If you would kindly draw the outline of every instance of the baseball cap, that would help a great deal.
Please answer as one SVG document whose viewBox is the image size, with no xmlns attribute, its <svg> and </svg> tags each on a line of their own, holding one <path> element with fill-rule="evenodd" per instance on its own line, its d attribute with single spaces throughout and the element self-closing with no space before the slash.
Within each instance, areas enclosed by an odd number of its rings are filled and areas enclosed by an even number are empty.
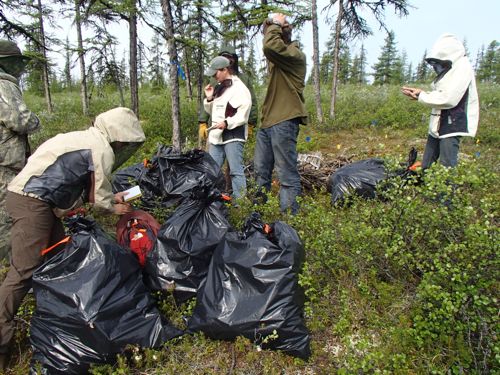
<svg viewBox="0 0 500 375">
<path fill-rule="evenodd" d="M 217 70 L 229 67 L 230 66 L 230 62 L 226 57 L 220 56 L 218 56 L 211 60 L 209 67 L 205 73 L 206 76 L 210 76 L 210 77 L 214 76 L 217 71 Z"/>
</svg>

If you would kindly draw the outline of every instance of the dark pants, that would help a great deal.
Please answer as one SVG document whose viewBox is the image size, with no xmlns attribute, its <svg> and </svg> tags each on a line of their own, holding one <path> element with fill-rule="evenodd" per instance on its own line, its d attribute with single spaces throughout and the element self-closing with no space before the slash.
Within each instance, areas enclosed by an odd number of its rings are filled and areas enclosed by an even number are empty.
<svg viewBox="0 0 500 375">
<path fill-rule="evenodd" d="M 460 141 L 460 137 L 457 136 L 453 137 L 438 139 L 429 135 L 427 141 L 423 157 L 422 165 L 422 169 L 428 168 L 439 159 L 441 164 L 446 167 L 456 167 L 458 160 L 458 154 Z"/>
<path fill-rule="evenodd" d="M 296 148 L 299 131 L 300 126 L 298 120 L 288 120 L 279 123 L 268 128 L 260 129 L 257 134 L 255 149 L 254 164 L 256 175 L 256 180 L 258 187 L 263 188 L 267 191 L 271 190 L 273 168 L 276 167 L 277 174 L 280 182 L 280 208 L 282 212 L 290 209 L 294 215 L 298 212 L 298 203 L 296 199 L 301 193 L 301 181 L 297 166 L 297 152 Z"/>
<path fill-rule="evenodd" d="M 8 192 L 6 199 L 6 208 L 12 220 L 11 239 L 11 247 L 12 253 L 10 267 L 5 279 L 0 287 L 0 353 L 7 353 L 14 334 L 14 317 L 25 296 L 31 287 L 31 280 L 34 270 L 44 262 L 40 251 L 61 240 L 64 236 L 64 229 L 60 220 L 56 217 L 47 203 L 37 199 Z"/>
</svg>

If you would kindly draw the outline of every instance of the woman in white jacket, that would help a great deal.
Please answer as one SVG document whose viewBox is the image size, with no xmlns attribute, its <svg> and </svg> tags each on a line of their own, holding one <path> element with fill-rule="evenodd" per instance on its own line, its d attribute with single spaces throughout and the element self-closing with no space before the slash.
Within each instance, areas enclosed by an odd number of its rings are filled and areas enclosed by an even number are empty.
<svg viewBox="0 0 500 375">
<path fill-rule="evenodd" d="M 226 57 L 218 56 L 211 61 L 206 75 L 213 77 L 217 80 L 218 84 L 214 87 L 209 84 L 205 88 L 204 108 L 211 118 L 211 124 L 208 135 L 209 153 L 220 167 L 226 158 L 229 165 L 233 191 L 232 195 L 234 199 L 241 198 L 246 192 L 246 181 L 244 173 L 243 150 L 247 135 L 247 124 L 252 103 L 250 91 L 236 75 L 232 75 L 229 69 L 230 62 Z"/>
<path fill-rule="evenodd" d="M 475 80 L 474 71 L 466 55 L 464 46 L 454 35 L 444 34 L 436 41 L 425 61 L 430 64 L 438 74 L 432 84 L 432 91 L 428 92 L 418 88 L 402 87 L 402 93 L 432 108 L 429 124 L 429 133 L 421 168 L 425 169 L 439 159 L 442 165 L 448 167 L 457 166 L 460 137 L 467 136 L 474 137 L 477 130 L 479 118 L 479 102 Z"/>
</svg>

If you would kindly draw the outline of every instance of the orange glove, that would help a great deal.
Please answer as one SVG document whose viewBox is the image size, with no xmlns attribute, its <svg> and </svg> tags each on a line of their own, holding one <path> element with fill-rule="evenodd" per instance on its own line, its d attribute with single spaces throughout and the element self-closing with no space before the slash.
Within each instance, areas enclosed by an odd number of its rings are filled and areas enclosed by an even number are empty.
<svg viewBox="0 0 500 375">
<path fill-rule="evenodd" d="M 201 123 L 199 123 L 199 138 L 202 140 L 206 140 L 208 137 L 208 130 L 207 132 L 208 127 L 207 123 L 203 122 Z"/>
</svg>

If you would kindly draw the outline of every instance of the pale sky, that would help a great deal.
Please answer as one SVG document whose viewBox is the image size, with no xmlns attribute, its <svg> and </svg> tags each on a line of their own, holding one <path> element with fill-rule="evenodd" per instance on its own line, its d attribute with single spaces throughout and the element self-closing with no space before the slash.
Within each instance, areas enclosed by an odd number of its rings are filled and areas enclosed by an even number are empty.
<svg viewBox="0 0 500 375">
<path fill-rule="evenodd" d="M 401 52 L 404 48 L 414 70 L 422 58 L 425 50 L 429 50 L 437 38 L 444 33 L 453 33 L 461 40 L 466 42 L 471 63 L 475 63 L 478 51 L 483 45 L 485 49 L 492 40 L 500 40 L 500 0 L 408 0 L 413 7 L 409 9 L 410 14 L 406 17 L 400 18 L 395 15 L 392 7 L 386 7 L 386 24 L 388 29 L 394 31 L 397 49 Z M 350 42 L 351 56 L 357 54 L 362 43 L 366 49 L 368 58 L 367 73 L 371 73 L 371 67 L 378 60 L 386 35 L 385 30 L 379 30 L 377 22 L 367 13 L 366 19 L 374 34 L 364 39 Z M 322 55 L 325 51 L 325 43 L 329 38 L 334 25 L 328 25 L 325 20 L 327 14 L 321 10 L 331 1 L 327 0 L 317 0 L 320 24 L 320 50 Z M 296 30 L 308 59 L 308 68 L 312 68 L 312 30 L 309 22 L 300 30 Z M 127 26 L 123 21 L 112 27 L 121 41 L 122 49 L 118 51 L 117 57 L 126 56 L 124 49 L 128 49 L 128 35 Z M 62 32 L 67 33 L 71 41 L 76 38 L 74 28 L 69 26 L 69 21 L 61 20 Z M 142 42 L 150 45 L 152 32 L 144 27 L 139 33 Z M 58 61 L 59 68 L 62 70 L 64 63 L 63 55 L 49 54 Z M 261 46 L 261 35 L 257 36 L 256 50 L 258 57 L 262 57 Z M 338 8 L 335 4 L 329 14 L 330 18 L 335 19 Z M 75 66 L 76 75 L 79 66 Z"/>
<path fill-rule="evenodd" d="M 408 17 L 399 18 L 395 15 L 392 7 L 386 7 L 386 24 L 388 29 L 394 31 L 398 50 L 405 49 L 414 70 L 423 56 L 425 49 L 429 50 L 439 36 L 445 33 L 451 33 L 455 35 L 461 40 L 465 39 L 471 63 L 475 63 L 477 53 L 483 44 L 486 49 L 491 41 L 495 40 L 500 41 L 500 0 L 408 0 L 414 8 L 410 8 Z M 385 31 L 378 29 L 377 23 L 371 16 L 366 18 L 374 34 L 362 41 L 353 41 L 350 45 L 351 55 L 357 54 L 363 42 L 368 55 L 368 63 L 367 70 L 371 73 L 371 66 L 378 60 L 386 35 Z M 301 40 L 307 55 L 312 57 L 312 28 L 308 23 L 301 34 Z M 320 26 L 320 47 L 321 53 L 325 52 L 325 44 L 330 36 L 331 26 L 322 22 Z M 327 4 L 329 0 L 318 0 L 318 12 Z M 336 17 L 338 6 L 334 5 L 330 16 Z M 325 12 L 319 14 L 319 19 L 324 19 Z M 308 65 L 312 67 L 312 61 L 308 60 Z"/>
</svg>

